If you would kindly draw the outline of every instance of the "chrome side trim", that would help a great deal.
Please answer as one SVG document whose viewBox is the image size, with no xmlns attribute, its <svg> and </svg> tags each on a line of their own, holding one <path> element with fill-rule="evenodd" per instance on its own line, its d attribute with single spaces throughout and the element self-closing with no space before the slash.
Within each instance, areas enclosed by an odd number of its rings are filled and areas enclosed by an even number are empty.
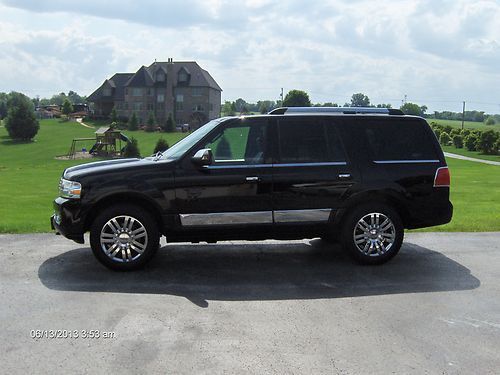
<svg viewBox="0 0 500 375">
<path fill-rule="evenodd" d="M 373 161 L 373 162 L 377 164 L 401 164 L 420 163 L 438 163 L 441 161 L 434 159 L 430 160 L 385 160 L 379 161 L 381 160 Z"/>
<path fill-rule="evenodd" d="M 328 221 L 332 209 L 305 209 L 303 210 L 282 210 L 274 211 L 273 215 L 275 223 L 304 222 L 321 222 Z"/>
<path fill-rule="evenodd" d="M 241 169 L 260 168 L 269 168 L 273 166 L 272 164 L 245 164 L 229 165 L 225 164 L 227 165 L 211 165 L 205 166 L 202 168 L 211 170 L 212 169 Z"/>
<path fill-rule="evenodd" d="M 258 212 L 226 212 L 218 213 L 196 214 L 179 214 L 182 226 L 199 226 L 222 225 L 256 224 L 273 224 L 273 218 L 272 211 L 260 211 Z"/>
<path fill-rule="evenodd" d="M 345 162 L 316 162 L 312 163 L 289 163 L 267 164 L 243 164 L 227 165 L 229 164 L 221 165 L 211 165 L 205 166 L 202 168 L 211 170 L 212 169 L 239 169 L 260 168 L 283 167 L 302 167 L 333 166 L 342 166 L 348 164 Z"/>
<path fill-rule="evenodd" d="M 315 162 L 311 163 L 285 163 L 275 164 L 272 166 L 277 167 L 293 167 L 318 166 L 332 166 L 343 165 L 347 165 L 347 163 L 345 162 Z"/>
</svg>

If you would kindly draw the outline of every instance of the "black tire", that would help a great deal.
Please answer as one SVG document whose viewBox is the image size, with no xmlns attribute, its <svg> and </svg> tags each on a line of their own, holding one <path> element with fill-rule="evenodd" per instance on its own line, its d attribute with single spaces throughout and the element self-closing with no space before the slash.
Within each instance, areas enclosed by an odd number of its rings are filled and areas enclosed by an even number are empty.
<svg viewBox="0 0 500 375">
<path fill-rule="evenodd" d="M 386 262 L 393 258 L 399 251 L 403 242 L 404 230 L 402 222 L 400 217 L 396 211 L 388 205 L 380 204 L 366 204 L 353 209 L 347 215 L 342 228 L 341 239 L 343 247 L 353 259 L 362 264 L 381 264 Z M 388 218 L 390 222 L 383 223 Z M 360 223 L 362 218 L 364 223 Z M 369 225 L 365 227 L 365 223 Z M 387 228 L 386 232 L 383 228 Z"/>
<path fill-rule="evenodd" d="M 158 224 L 150 213 L 134 205 L 122 204 L 111 206 L 103 210 L 94 220 L 90 229 L 90 242 L 92 250 L 97 259 L 104 265 L 112 270 L 123 271 L 130 271 L 139 269 L 149 262 L 159 248 L 159 237 Z M 104 236 L 101 243 L 101 234 Z"/>
</svg>

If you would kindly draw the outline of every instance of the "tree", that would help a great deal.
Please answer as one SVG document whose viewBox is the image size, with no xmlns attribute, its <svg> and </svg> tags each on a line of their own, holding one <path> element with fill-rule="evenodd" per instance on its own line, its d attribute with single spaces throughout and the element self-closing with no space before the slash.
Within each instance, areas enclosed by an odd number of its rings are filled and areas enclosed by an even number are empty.
<svg viewBox="0 0 500 375">
<path fill-rule="evenodd" d="M 62 113 L 67 116 L 69 116 L 73 111 L 73 106 L 69 100 L 65 98 L 62 107 Z"/>
<path fill-rule="evenodd" d="M 414 103 L 406 102 L 408 103 L 403 104 L 400 108 L 404 113 L 408 115 L 423 116 L 428 108 L 425 106 L 420 106 Z"/>
<path fill-rule="evenodd" d="M 11 138 L 17 140 L 31 140 L 37 133 L 39 129 L 39 124 L 35 117 L 33 109 L 33 105 L 29 98 L 21 94 L 16 99 L 16 105 L 9 106 L 9 108 L 5 126 Z"/>
<path fill-rule="evenodd" d="M 477 136 L 473 133 L 472 133 L 464 137 L 465 148 L 466 147 L 468 151 L 476 151 Z"/>
<path fill-rule="evenodd" d="M 0 93 L 0 120 L 1 120 L 7 116 L 8 110 L 7 103 L 8 99 L 8 95 L 5 93 Z"/>
<path fill-rule="evenodd" d="M 154 150 L 153 154 L 155 154 L 159 152 L 163 152 L 167 150 L 169 147 L 168 143 L 162 138 L 160 138 L 157 142 L 155 147 Z"/>
<path fill-rule="evenodd" d="M 235 104 L 236 111 L 242 113 L 244 109 L 245 108 L 247 107 L 247 103 L 244 99 L 240 98 L 239 98 L 234 102 Z"/>
<path fill-rule="evenodd" d="M 492 130 L 489 130 L 482 132 L 480 136 L 477 141 L 476 146 L 477 150 L 482 152 L 484 154 L 496 154 L 495 144 L 499 136 L 500 135 L 496 132 Z"/>
<path fill-rule="evenodd" d="M 233 116 L 235 115 L 235 111 L 234 106 L 233 108 L 234 103 L 226 100 L 222 106 L 221 113 L 224 116 Z"/>
<path fill-rule="evenodd" d="M 351 98 L 351 102 L 350 106 L 353 107 L 369 107 L 370 105 L 370 100 L 367 96 L 362 93 L 354 93 Z"/>
<path fill-rule="evenodd" d="M 135 112 L 134 111 L 131 117 L 131 118 L 128 123 L 128 130 L 133 131 L 139 130 L 138 129 L 138 120 Z"/>
<path fill-rule="evenodd" d="M 445 145 L 449 145 L 451 139 L 448 133 L 444 132 L 442 133 L 441 134 L 439 140 L 440 144 Z"/>
<path fill-rule="evenodd" d="M 491 116 L 490 116 L 485 120 L 485 124 L 488 125 L 494 125 L 495 123 L 495 119 Z"/>
<path fill-rule="evenodd" d="M 168 117 L 165 124 L 165 131 L 168 132 L 174 132 L 176 131 L 176 127 L 171 113 L 169 113 Z"/>
<path fill-rule="evenodd" d="M 116 123 L 118 122 L 118 118 L 116 108 L 115 110 L 114 106 L 110 114 L 110 118 L 112 123 Z"/>
<path fill-rule="evenodd" d="M 290 91 L 286 94 L 284 101 L 283 99 L 283 106 L 286 107 L 309 107 L 311 106 L 311 102 L 309 96 L 305 91 L 295 89 Z"/>
<path fill-rule="evenodd" d="M 149 112 L 149 116 L 147 122 L 145 130 L 148 132 L 152 132 L 155 131 L 155 127 L 156 121 L 153 112 Z"/>
<path fill-rule="evenodd" d="M 125 147 L 124 149 L 123 156 L 126 158 L 140 158 L 140 153 L 138 145 L 138 141 L 136 139 L 132 137 Z"/>
<path fill-rule="evenodd" d="M 376 107 L 379 108 L 390 108 L 388 109 L 392 108 L 392 105 L 391 104 L 387 104 L 381 103 L 383 104 L 377 104 Z"/>
<path fill-rule="evenodd" d="M 457 134 L 452 137 L 453 143 L 456 148 L 463 148 L 464 144 L 463 143 L 463 138 L 462 136 Z"/>
</svg>

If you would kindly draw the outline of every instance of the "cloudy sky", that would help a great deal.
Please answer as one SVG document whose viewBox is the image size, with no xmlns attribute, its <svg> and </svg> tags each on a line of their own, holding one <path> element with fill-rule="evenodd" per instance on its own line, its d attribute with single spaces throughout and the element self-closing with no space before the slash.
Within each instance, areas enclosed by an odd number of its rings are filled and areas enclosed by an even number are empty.
<svg viewBox="0 0 500 375">
<path fill-rule="evenodd" d="M 278 99 L 281 86 L 286 91 L 294 88 L 306 90 L 314 102 L 333 101 L 343 105 L 354 92 L 362 92 L 368 95 L 373 103 L 389 103 L 397 107 L 406 95 L 408 101 L 427 105 L 430 110 L 460 110 L 464 99 L 469 108 L 500 114 L 500 0 L 455 0 L 449 1 L 427 0 L 400 1 L 386 0 L 336 0 L 282 1 L 256 0 L 239 1 L 221 0 L 87 0 L 83 2 L 72 2 L 65 0 L 0 0 L 0 91 L 20 91 L 32 96 L 48 97 L 57 92 L 72 90 L 88 95 L 114 72 L 134 72 L 142 65 L 148 65 L 155 60 L 195 60 L 214 77 L 223 89 L 223 100 L 233 100 L 241 96 L 248 101 Z"/>
</svg>

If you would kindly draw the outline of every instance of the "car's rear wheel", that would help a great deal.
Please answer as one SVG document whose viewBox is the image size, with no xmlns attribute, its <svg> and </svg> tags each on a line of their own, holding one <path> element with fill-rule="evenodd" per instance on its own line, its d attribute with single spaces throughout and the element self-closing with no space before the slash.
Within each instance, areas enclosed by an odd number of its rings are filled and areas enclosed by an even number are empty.
<svg viewBox="0 0 500 375">
<path fill-rule="evenodd" d="M 90 233 L 90 241 L 92 250 L 97 259 L 104 265 L 110 269 L 123 271 L 134 270 L 142 267 L 152 258 L 159 246 L 159 235 L 157 223 L 149 213 L 133 205 L 116 205 L 103 210 L 92 223 Z"/>
<path fill-rule="evenodd" d="M 399 215 L 394 209 L 386 205 L 365 205 L 354 209 L 348 216 L 343 227 L 342 236 L 342 242 L 343 246 L 355 260 L 361 263 L 368 264 L 381 264 L 386 262 L 396 255 L 399 251 L 402 244 L 404 233 L 404 229 Z"/>
</svg>

